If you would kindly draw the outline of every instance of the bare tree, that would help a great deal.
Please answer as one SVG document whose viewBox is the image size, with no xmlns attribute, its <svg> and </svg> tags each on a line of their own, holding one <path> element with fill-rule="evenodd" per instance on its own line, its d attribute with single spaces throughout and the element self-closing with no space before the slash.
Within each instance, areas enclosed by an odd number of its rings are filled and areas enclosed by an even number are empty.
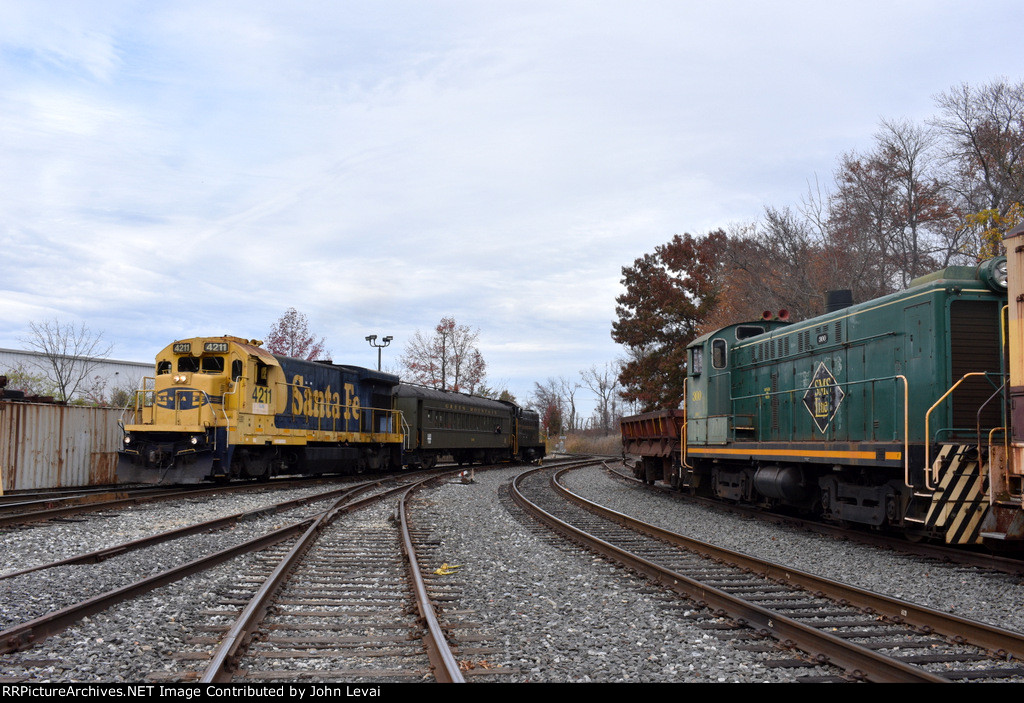
<svg viewBox="0 0 1024 703">
<path fill-rule="evenodd" d="M 617 396 L 619 391 L 618 372 L 618 365 L 607 363 L 600 369 L 595 365 L 581 372 L 584 385 L 597 396 L 598 402 L 596 413 L 601 429 L 605 435 L 611 433 L 616 418 Z"/>
<path fill-rule="evenodd" d="M 945 152 L 955 175 L 954 182 L 966 212 L 978 212 L 991 209 L 1004 216 L 1014 203 L 1024 202 L 1024 82 L 1009 85 L 1004 78 L 976 88 L 964 84 L 936 97 L 936 101 L 942 112 L 932 123 L 945 138 Z"/>
<path fill-rule="evenodd" d="M 313 360 L 321 359 L 328 354 L 325 350 L 323 337 L 317 342 L 314 334 L 309 331 L 307 317 L 292 307 L 284 313 L 272 327 L 267 337 L 266 344 L 267 349 L 273 353 L 294 358 Z"/>
<path fill-rule="evenodd" d="M 534 391 L 529 401 L 529 406 L 539 413 L 542 425 L 551 437 L 559 435 L 564 431 L 564 413 L 565 401 L 562 394 L 561 381 L 551 377 L 544 383 L 534 382 Z"/>
<path fill-rule="evenodd" d="M 567 416 L 563 418 L 564 429 L 570 432 L 579 428 L 582 423 L 576 406 L 575 397 L 581 386 L 580 384 L 564 377 L 559 377 L 557 380 L 558 391 L 563 401 Z"/>
<path fill-rule="evenodd" d="M 31 336 L 21 340 L 30 351 L 38 352 L 39 358 L 33 363 L 54 383 L 57 400 L 71 401 L 92 371 L 108 357 L 112 350 L 112 345 L 104 342 L 102 333 L 92 333 L 83 322 L 77 326 L 72 323 L 63 323 L 57 320 L 30 324 Z"/>
<path fill-rule="evenodd" d="M 896 219 L 894 223 L 895 247 L 901 259 L 901 267 L 905 274 L 903 285 L 908 284 L 913 278 L 948 264 L 956 252 L 956 240 L 950 237 L 956 232 L 953 204 L 946 195 L 947 187 L 938 171 L 936 134 L 931 129 L 903 121 L 882 120 L 882 130 L 875 136 L 878 148 L 891 172 L 895 189 Z"/>
<path fill-rule="evenodd" d="M 464 325 L 458 325 L 453 317 L 444 317 L 429 337 L 417 330 L 407 345 L 401 362 L 412 381 L 443 390 L 471 393 L 481 386 L 486 375 L 486 364 L 477 346 L 479 331 Z"/>
</svg>

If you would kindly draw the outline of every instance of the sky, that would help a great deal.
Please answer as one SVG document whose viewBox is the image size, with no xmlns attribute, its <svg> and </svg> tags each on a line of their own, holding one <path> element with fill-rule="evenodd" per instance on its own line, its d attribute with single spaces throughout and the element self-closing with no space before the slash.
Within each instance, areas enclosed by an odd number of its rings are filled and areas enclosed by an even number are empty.
<svg viewBox="0 0 1024 703">
<path fill-rule="evenodd" d="M 869 148 L 882 119 L 924 120 L 936 114 L 935 96 L 957 85 L 1024 80 L 1024 4 L 1018 0 L 802 2 L 791 1 L 589 0 L 266 0 L 0 0 L 0 348 L 24 348 L 31 321 L 84 323 L 113 345 L 111 358 L 147 362 L 174 339 L 225 334 L 260 339 L 290 306 L 304 313 L 336 362 L 374 367 L 378 358 L 366 335 L 395 337 L 382 354 L 385 369 L 396 370 L 406 342 L 448 316 L 478 332 L 490 384 L 527 401 L 536 383 L 599 367 L 625 356 L 610 334 L 624 266 L 685 231 L 695 235 L 756 221 L 767 207 L 795 206 L 816 181 L 828 181 L 842 153 Z M 588 391 L 577 398 L 587 413 Z"/>
</svg>

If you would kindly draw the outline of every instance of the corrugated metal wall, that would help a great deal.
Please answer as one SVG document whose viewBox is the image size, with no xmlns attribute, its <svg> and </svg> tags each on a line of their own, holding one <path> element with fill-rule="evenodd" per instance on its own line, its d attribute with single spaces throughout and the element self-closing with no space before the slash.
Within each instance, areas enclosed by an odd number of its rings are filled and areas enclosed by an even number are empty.
<svg viewBox="0 0 1024 703">
<path fill-rule="evenodd" d="M 4 491 L 30 489 L 115 484 L 117 453 L 122 436 L 118 423 L 122 413 L 121 409 L 8 402 L 0 402 L 0 469 Z"/>
</svg>

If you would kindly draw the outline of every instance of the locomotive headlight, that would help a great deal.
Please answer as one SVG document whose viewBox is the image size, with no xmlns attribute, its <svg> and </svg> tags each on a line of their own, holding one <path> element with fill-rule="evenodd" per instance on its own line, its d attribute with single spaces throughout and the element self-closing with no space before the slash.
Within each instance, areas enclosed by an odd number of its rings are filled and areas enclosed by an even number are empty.
<svg viewBox="0 0 1024 703">
<path fill-rule="evenodd" d="M 130 436 L 126 434 L 123 438 L 123 441 L 125 445 L 129 445 L 130 444 L 132 440 Z"/>
<path fill-rule="evenodd" d="M 196 445 L 199 443 L 199 439 L 197 436 L 193 436 L 189 439 L 192 445 Z"/>
<path fill-rule="evenodd" d="M 1008 285 L 1007 276 L 1007 262 L 1006 257 L 998 257 L 989 260 L 981 264 L 979 272 L 983 281 L 994 290 L 999 291 L 1005 291 Z"/>
</svg>

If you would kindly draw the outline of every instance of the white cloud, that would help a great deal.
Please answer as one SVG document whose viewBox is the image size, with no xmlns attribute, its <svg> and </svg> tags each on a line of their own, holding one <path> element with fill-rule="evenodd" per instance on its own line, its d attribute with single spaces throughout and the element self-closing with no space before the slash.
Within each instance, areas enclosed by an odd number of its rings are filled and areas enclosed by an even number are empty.
<svg viewBox="0 0 1024 703">
<path fill-rule="evenodd" d="M 7 270 L 1 288 L 0 346 L 14 346 L 31 318 L 79 316 L 106 332 L 119 356 L 145 361 L 175 337 L 208 333 L 260 337 L 289 305 L 304 311 L 340 361 L 372 364 L 376 357 L 362 339 L 370 332 L 397 336 L 384 361 L 397 359 L 405 338 L 450 314 L 480 330 L 492 375 L 527 393 L 535 380 L 572 375 L 620 354 L 609 335 L 621 268 L 678 232 L 701 232 L 756 218 L 764 206 L 797 202 L 816 175 L 826 178 L 840 153 L 868 142 L 881 116 L 921 118 L 931 113 L 933 95 L 963 81 L 987 81 L 1023 64 L 1017 31 L 1024 12 L 1015 2 L 866 2 L 837 6 L 807 2 L 689 2 L 587 3 L 365 2 L 180 2 L 158 5 L 126 1 L 7 3 L 0 33 L 0 206 L 6 214 L 0 232 Z M 955 39 L 978 16 L 999 16 L 983 43 Z"/>
</svg>

